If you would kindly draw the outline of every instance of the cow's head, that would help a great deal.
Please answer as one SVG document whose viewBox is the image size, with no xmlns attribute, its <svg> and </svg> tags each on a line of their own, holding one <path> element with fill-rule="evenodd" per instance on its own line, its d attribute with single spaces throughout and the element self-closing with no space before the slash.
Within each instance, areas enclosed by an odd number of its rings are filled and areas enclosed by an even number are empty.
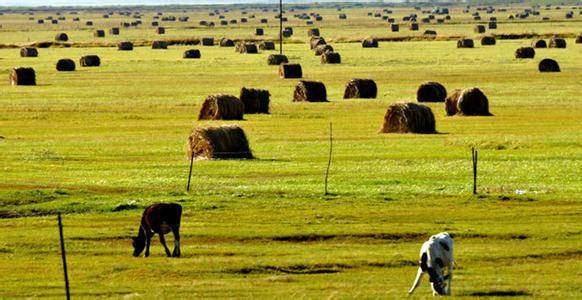
<svg viewBox="0 0 582 300">
<path fill-rule="evenodd" d="M 430 278 L 429 279 L 434 295 L 446 295 L 446 285 L 444 277 L 442 275 L 442 271 L 443 263 L 440 258 L 436 258 L 434 262 L 433 266 L 428 267 L 428 258 L 426 253 L 423 253 L 421 257 L 420 264 L 423 271 L 428 273 Z"/>
<path fill-rule="evenodd" d="M 144 239 L 139 236 L 133 238 L 133 242 L 132 244 L 134 249 L 133 256 L 137 257 L 141 254 L 144 249 L 146 245 L 145 239 Z"/>
</svg>

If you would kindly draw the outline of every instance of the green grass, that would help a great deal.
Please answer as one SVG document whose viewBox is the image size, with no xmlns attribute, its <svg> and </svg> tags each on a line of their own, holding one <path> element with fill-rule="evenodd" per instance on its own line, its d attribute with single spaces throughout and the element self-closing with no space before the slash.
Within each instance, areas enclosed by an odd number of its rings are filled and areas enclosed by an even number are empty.
<svg viewBox="0 0 582 300">
<path fill-rule="evenodd" d="M 453 295 L 468 298 L 481 295 L 574 299 L 582 295 L 581 260 L 582 132 L 579 79 L 582 71 L 580 46 L 570 38 L 566 49 L 536 49 L 535 60 L 515 60 L 514 49 L 530 44 L 529 40 L 498 40 L 497 46 L 456 49 L 454 41 L 381 42 L 378 49 L 362 49 L 358 43 L 332 43 L 342 57 L 342 65 L 321 65 L 305 43 L 304 30 L 296 30 L 297 42 L 283 46 L 290 60 L 301 64 L 306 79 L 324 81 L 330 103 L 291 103 L 295 80 L 279 79 L 276 67 L 266 65 L 267 51 L 257 55 L 235 54 L 233 48 L 201 47 L 202 60 L 181 60 L 185 46 L 171 46 L 167 51 L 140 47 L 129 53 L 110 48 L 39 48 L 39 58 L 19 58 L 18 49 L 0 49 L 0 76 L 7 78 L 10 67 L 34 66 L 38 85 L 33 87 L 9 86 L 8 81 L 0 82 L 0 274 L 0 298 L 63 297 L 63 288 L 55 213 L 63 212 L 72 292 L 75 298 L 331 298 L 402 298 L 413 280 L 420 243 L 430 235 L 445 230 L 455 235 L 456 266 Z M 414 101 L 417 86 L 428 79 L 440 82 L 449 89 L 477 86 L 488 96 L 493 117 L 445 117 L 443 103 L 428 104 L 435 113 L 438 135 L 378 134 L 387 105 L 402 100 Z M 189 131 L 195 126 L 237 123 L 246 131 L 256 161 L 195 161 L 191 192 L 185 192 L 188 163 L 183 151 Z M 184 206 L 182 259 L 166 259 L 156 239 L 149 259 L 131 257 L 131 236 L 135 234 L 143 207 L 155 202 L 179 202 Z M 238 94 L 242 86 L 268 89 L 271 94 L 271 115 L 247 115 L 242 122 L 196 121 L 201 102 L 210 93 Z M 35 28 L 25 32 L 25 16 L 6 14 L 1 17 L 0 39 L 5 43 L 51 40 L 54 35 Z M 372 78 L 380 87 L 377 100 L 342 100 L 343 88 L 350 78 Z M 86 54 L 100 55 L 102 67 L 78 69 L 75 73 L 56 73 L 54 64 L 63 56 L 77 60 Z M 319 25 L 327 40 L 365 36 L 357 25 L 345 28 L 335 20 Z M 538 32 L 577 32 L 575 22 L 506 24 Z M 323 195 L 330 121 L 334 129 L 334 152 L 329 181 L 330 195 Z M 479 149 L 479 195 L 472 197 L 470 147 Z M 546 57 L 558 60 L 562 73 L 538 73 L 537 62 Z M 386 29 L 365 16 L 366 8 L 354 11 L 373 34 Z M 154 39 L 153 30 L 135 29 L 119 39 Z M 472 34 L 472 25 L 442 25 L 446 34 Z M 90 41 L 90 31 L 70 31 L 75 40 Z M 416 293 L 419 298 L 431 295 L 426 281 Z M 167 38 L 175 38 L 188 29 L 170 29 Z M 232 31 L 234 37 L 255 25 Z M 231 31 L 217 28 L 215 37 Z"/>
</svg>

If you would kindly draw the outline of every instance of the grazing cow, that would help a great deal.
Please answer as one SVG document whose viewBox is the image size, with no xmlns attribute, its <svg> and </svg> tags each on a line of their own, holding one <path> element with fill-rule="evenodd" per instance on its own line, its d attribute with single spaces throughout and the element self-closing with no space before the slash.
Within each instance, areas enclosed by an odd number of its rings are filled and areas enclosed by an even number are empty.
<svg viewBox="0 0 582 300">
<path fill-rule="evenodd" d="M 161 243 L 164 247 L 168 257 L 180 257 L 180 239 L 179 232 L 182 210 L 181 204 L 155 204 L 146 208 L 143 214 L 137 237 L 133 238 L 133 245 L 134 249 L 133 256 L 138 257 L 145 248 L 145 257 L 149 257 L 149 251 L 151 240 L 155 233 L 159 234 Z M 174 235 L 175 248 L 172 254 L 170 252 L 165 241 L 164 235 L 170 232 L 171 230 Z"/>
<path fill-rule="evenodd" d="M 416 278 L 408 294 L 412 294 L 419 285 L 421 281 L 422 277 L 425 272 L 429 273 L 431 286 L 434 295 L 451 295 L 452 266 L 454 262 L 453 253 L 453 240 L 447 232 L 443 232 L 432 236 L 423 244 L 420 251 L 420 266 L 418 270 Z M 447 274 L 443 277 L 443 271 L 445 267 L 448 268 Z M 449 280 L 447 285 L 444 280 Z"/>
</svg>

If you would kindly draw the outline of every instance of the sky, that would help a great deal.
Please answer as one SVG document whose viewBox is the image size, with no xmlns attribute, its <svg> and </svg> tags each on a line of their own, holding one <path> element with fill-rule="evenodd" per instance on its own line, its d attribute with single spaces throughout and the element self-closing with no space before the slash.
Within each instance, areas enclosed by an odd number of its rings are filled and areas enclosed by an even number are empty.
<svg viewBox="0 0 582 300">
<path fill-rule="evenodd" d="M 119 5 L 152 5 L 185 4 L 220 4 L 243 3 L 278 3 L 278 0 L 0 0 L 0 6 L 96 6 Z M 319 0 L 315 1 L 303 0 L 284 0 L 284 2 L 304 3 L 309 2 L 339 2 L 342 0 Z M 350 2 L 378 2 L 374 0 L 350 0 Z M 384 2 L 398 2 L 398 0 L 384 0 Z"/>
</svg>

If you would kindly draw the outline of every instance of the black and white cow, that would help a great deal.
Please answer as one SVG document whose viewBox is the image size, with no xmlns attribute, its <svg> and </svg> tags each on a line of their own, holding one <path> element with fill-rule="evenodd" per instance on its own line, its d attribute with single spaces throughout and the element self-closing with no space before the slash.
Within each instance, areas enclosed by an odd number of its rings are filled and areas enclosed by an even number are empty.
<svg viewBox="0 0 582 300">
<path fill-rule="evenodd" d="M 454 262 L 453 251 L 453 240 L 447 232 L 443 232 L 432 236 L 423 244 L 420 251 L 420 266 L 417 273 L 416 278 L 408 294 L 412 294 L 419 285 L 421 281 L 422 277 L 425 272 L 429 274 L 430 278 L 431 287 L 433 291 L 433 295 L 450 295 L 451 293 L 452 267 Z M 447 267 L 447 274 L 443 276 L 443 270 Z M 448 280 L 448 284 L 444 282 Z"/>
</svg>

